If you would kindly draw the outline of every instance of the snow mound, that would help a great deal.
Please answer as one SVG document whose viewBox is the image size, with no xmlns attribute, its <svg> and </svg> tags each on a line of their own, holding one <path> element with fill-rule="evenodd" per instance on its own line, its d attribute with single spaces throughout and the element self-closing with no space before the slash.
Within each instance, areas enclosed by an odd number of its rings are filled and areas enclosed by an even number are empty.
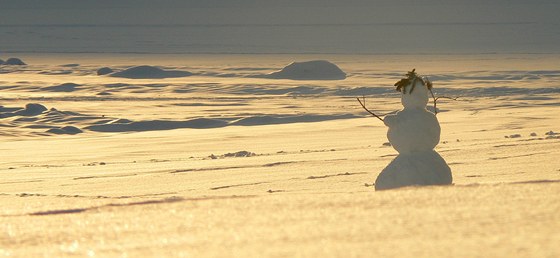
<svg viewBox="0 0 560 258">
<path fill-rule="evenodd" d="M 40 104 L 32 103 L 28 103 L 27 105 L 26 103 L 25 109 L 19 110 L 13 113 L 16 115 L 21 116 L 33 116 L 38 115 L 42 113 L 48 109 L 44 106 Z"/>
<path fill-rule="evenodd" d="M 192 73 L 185 71 L 168 70 L 164 70 L 160 68 L 152 66 L 142 65 L 144 66 L 138 66 L 126 69 L 126 70 L 114 73 L 109 76 L 116 77 L 134 79 L 155 79 L 170 78 L 191 76 Z"/>
<path fill-rule="evenodd" d="M 21 59 L 17 58 L 10 58 L 8 59 L 2 64 L 7 65 L 26 65 L 26 63 L 24 63 Z"/>
<path fill-rule="evenodd" d="M 72 92 L 76 90 L 80 86 L 79 84 L 71 83 L 66 83 L 58 85 L 42 88 L 46 91 L 57 92 Z"/>
<path fill-rule="evenodd" d="M 108 67 L 103 67 L 99 69 L 98 69 L 96 73 L 98 74 L 96 75 L 104 75 L 108 74 L 113 73 L 113 69 L 112 69 Z"/>
<path fill-rule="evenodd" d="M 68 134 L 73 135 L 78 134 L 83 132 L 82 130 L 76 127 L 72 126 L 65 126 L 61 128 L 52 128 L 48 130 L 47 129 L 47 133 L 58 134 Z"/>
<path fill-rule="evenodd" d="M 28 103 L 24 108 L 16 107 L 17 108 L 12 108 L 4 107 L 0 106 L 0 118 L 5 118 L 19 116 L 35 116 L 41 114 L 48 109 L 44 106 L 40 104 L 32 103 Z"/>
<path fill-rule="evenodd" d="M 338 66 L 328 61 L 322 60 L 312 60 L 314 61 L 298 62 L 294 62 L 283 68 L 282 70 L 268 74 L 264 76 L 265 78 L 278 79 L 307 80 L 344 80 L 346 77 L 346 73 L 341 70 Z"/>
<path fill-rule="evenodd" d="M 0 65 L 4 64 L 6 62 L 4 60 L 0 59 Z"/>
</svg>

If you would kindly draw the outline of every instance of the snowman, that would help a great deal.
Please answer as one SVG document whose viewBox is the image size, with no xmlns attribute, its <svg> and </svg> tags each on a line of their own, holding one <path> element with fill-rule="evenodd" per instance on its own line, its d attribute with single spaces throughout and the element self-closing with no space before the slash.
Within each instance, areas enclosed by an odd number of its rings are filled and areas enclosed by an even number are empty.
<svg viewBox="0 0 560 258">
<path fill-rule="evenodd" d="M 401 93 L 401 102 L 404 108 L 395 114 L 386 116 L 382 120 L 388 128 L 387 136 L 390 143 L 399 154 L 378 176 L 375 183 L 375 190 L 382 190 L 415 185 L 447 185 L 452 183 L 451 170 L 445 161 L 434 149 L 440 140 L 440 126 L 435 114 L 425 109 L 429 99 L 428 93 L 431 93 L 432 83 L 426 78 L 420 78 L 413 69 L 405 78 L 394 84 Z"/>
</svg>

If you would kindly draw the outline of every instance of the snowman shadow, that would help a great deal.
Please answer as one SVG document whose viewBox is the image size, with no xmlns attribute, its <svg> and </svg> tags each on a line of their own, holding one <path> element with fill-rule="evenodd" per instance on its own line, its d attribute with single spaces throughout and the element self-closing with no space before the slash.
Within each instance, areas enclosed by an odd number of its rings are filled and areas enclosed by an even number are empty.
<svg viewBox="0 0 560 258">
<path fill-rule="evenodd" d="M 435 114 L 425 109 L 428 103 L 432 85 L 430 81 L 425 78 L 420 78 L 414 71 L 407 73 L 407 77 L 396 83 L 397 90 L 401 92 L 401 101 L 403 109 L 394 114 L 385 116 L 382 120 L 388 128 L 387 136 L 390 143 L 399 154 L 388 166 L 384 168 L 375 181 L 375 190 L 384 190 L 408 186 L 423 185 L 448 185 L 452 183 L 452 177 L 451 170 L 445 161 L 434 149 L 440 141 L 441 128 Z"/>
</svg>

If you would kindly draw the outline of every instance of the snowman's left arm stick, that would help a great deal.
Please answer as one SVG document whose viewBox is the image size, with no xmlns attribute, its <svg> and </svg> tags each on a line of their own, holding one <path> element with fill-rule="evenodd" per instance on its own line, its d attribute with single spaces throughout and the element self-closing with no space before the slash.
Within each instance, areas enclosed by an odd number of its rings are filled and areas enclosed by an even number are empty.
<svg viewBox="0 0 560 258">
<path fill-rule="evenodd" d="M 383 122 L 385 121 L 380 117 L 368 109 L 367 108 L 365 105 L 365 97 L 363 97 L 364 102 L 362 104 L 362 100 L 361 102 L 360 98 L 356 98 L 364 110 L 365 110 L 373 116 L 377 118 Z"/>
<path fill-rule="evenodd" d="M 441 98 L 449 99 L 454 100 L 456 100 L 460 97 L 453 97 L 441 96 L 435 97 L 433 92 L 431 91 L 433 90 L 429 90 L 434 101 L 434 114 L 436 115 L 438 114 L 437 109 L 437 101 Z"/>
</svg>

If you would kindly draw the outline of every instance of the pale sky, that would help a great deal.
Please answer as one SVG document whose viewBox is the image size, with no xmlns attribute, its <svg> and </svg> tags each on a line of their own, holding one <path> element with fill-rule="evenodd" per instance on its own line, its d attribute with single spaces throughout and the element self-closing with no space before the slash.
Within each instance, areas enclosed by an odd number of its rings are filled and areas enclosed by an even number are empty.
<svg viewBox="0 0 560 258">
<path fill-rule="evenodd" d="M 150 52 L 321 52 L 361 52 L 398 53 L 408 50 L 426 52 L 532 52 L 537 51 L 560 52 L 560 0 L 532 0 L 458 1 L 430 0 L 426 1 L 396 0 L 369 1 L 365 0 L 310 0 L 306 1 L 284 0 L 67 0 L 0 0 L 0 51 L 44 51 L 55 50 L 63 43 L 69 51 L 86 51 L 96 46 L 91 42 L 99 41 L 100 52 L 111 51 L 111 45 L 103 46 L 108 39 L 115 39 L 115 51 L 121 51 L 129 46 L 131 51 Z M 399 41 L 406 36 L 420 38 L 417 44 L 406 44 Z M 31 44 L 42 38 L 49 41 L 42 45 Z M 192 26 L 187 28 L 171 28 L 170 26 Z M 234 30 L 223 30 L 229 26 L 234 26 Z"/>
</svg>

